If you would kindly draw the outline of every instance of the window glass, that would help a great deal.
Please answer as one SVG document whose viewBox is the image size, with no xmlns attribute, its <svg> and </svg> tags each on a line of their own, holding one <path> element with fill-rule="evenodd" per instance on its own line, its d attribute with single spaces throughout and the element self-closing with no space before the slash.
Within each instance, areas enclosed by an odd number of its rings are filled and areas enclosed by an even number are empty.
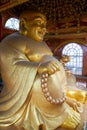
<svg viewBox="0 0 87 130">
<path fill-rule="evenodd" d="M 70 62 L 66 63 L 66 67 L 71 70 L 73 74 L 82 75 L 82 71 L 83 61 L 83 51 L 81 47 L 81 46 L 76 43 L 70 43 L 68 44 L 63 48 L 62 55 L 66 55 L 70 56 Z"/>
<path fill-rule="evenodd" d="M 10 18 L 6 21 L 5 28 L 6 28 L 14 30 L 19 30 L 19 19 L 15 18 Z"/>
</svg>

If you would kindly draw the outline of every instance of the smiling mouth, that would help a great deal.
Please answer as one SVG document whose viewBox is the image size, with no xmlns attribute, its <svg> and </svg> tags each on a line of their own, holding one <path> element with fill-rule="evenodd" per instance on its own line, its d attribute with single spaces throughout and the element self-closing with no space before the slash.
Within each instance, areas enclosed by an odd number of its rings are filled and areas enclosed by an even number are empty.
<svg viewBox="0 0 87 130">
<path fill-rule="evenodd" d="M 39 31 L 38 30 L 38 34 L 42 37 L 44 37 L 44 36 L 46 33 L 46 31 L 41 31 L 43 30 Z"/>
<path fill-rule="evenodd" d="M 43 38 L 45 34 L 44 32 L 39 31 L 38 34 L 41 38 Z"/>
</svg>

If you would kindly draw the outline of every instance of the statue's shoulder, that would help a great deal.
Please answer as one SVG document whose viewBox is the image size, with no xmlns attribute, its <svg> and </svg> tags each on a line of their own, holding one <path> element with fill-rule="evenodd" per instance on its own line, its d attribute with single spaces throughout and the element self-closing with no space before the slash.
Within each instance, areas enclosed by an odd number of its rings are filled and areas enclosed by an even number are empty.
<svg viewBox="0 0 87 130">
<path fill-rule="evenodd" d="M 11 50 L 15 49 L 20 51 L 23 52 L 26 50 L 27 44 L 29 44 L 29 38 L 28 38 L 25 36 L 18 33 L 15 33 L 11 34 L 5 37 L 0 44 L 0 48 L 1 52 L 4 48 L 5 51 L 5 47 L 7 50 L 7 48 Z"/>
<path fill-rule="evenodd" d="M 30 40 L 28 40 L 30 39 L 25 36 L 18 33 L 14 33 L 12 34 L 11 34 L 5 37 L 1 42 L 2 46 L 6 45 L 13 46 L 24 46 L 28 43 L 29 43 Z"/>
<path fill-rule="evenodd" d="M 28 38 L 27 37 L 16 32 L 17 33 L 13 33 L 5 37 L 2 41 L 3 43 L 6 42 L 7 43 L 8 42 L 13 43 L 11 42 L 15 43 L 14 42 L 16 43 L 17 41 L 17 43 L 21 41 L 21 42 L 24 41 L 28 41 Z"/>
</svg>

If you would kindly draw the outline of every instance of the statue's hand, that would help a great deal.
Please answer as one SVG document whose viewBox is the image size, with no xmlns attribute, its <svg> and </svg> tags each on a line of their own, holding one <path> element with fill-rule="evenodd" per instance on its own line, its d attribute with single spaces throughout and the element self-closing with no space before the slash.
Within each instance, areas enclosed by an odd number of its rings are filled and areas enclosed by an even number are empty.
<svg viewBox="0 0 87 130">
<path fill-rule="evenodd" d="M 59 66 L 57 62 L 57 60 L 52 60 L 54 61 L 49 61 L 41 64 L 38 69 L 38 73 L 41 74 L 45 72 L 46 72 L 50 75 L 55 73 L 56 72 L 60 70 Z"/>
<path fill-rule="evenodd" d="M 83 107 L 82 103 L 78 102 L 77 102 L 75 103 L 74 104 L 74 110 L 75 110 L 81 113 L 83 112 Z"/>
<path fill-rule="evenodd" d="M 67 110 L 68 114 L 68 116 L 64 122 L 61 127 L 64 128 L 71 130 L 75 130 L 76 128 L 79 124 L 81 120 L 80 114 L 75 111 L 71 108 Z"/>
<path fill-rule="evenodd" d="M 79 102 L 75 99 L 71 98 L 67 98 L 66 102 L 76 111 L 82 113 L 83 111 L 83 107 L 82 103 Z"/>
</svg>

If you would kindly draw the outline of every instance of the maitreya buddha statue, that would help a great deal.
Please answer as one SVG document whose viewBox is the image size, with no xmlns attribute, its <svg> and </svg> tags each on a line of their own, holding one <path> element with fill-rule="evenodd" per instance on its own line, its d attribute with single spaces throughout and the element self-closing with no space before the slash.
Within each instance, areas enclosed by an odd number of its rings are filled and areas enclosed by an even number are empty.
<svg viewBox="0 0 87 130">
<path fill-rule="evenodd" d="M 0 44 L 0 71 L 3 82 L 3 88 L 1 93 L 0 94 L 0 130 L 82 130 L 83 125 L 83 121 L 84 121 L 81 113 L 79 112 L 82 112 L 82 104 L 76 100 L 69 97 L 65 95 L 66 91 L 67 83 L 65 71 L 62 64 L 53 56 L 53 54 L 50 49 L 47 45 L 43 40 L 44 36 L 46 32 L 46 25 L 47 21 L 45 16 L 42 13 L 30 11 L 31 12 L 25 11 L 20 16 L 20 27 L 19 32 L 18 32 L 11 34 L 5 38 L 4 38 Z M 76 105 L 79 109 L 74 108 Z"/>
</svg>

